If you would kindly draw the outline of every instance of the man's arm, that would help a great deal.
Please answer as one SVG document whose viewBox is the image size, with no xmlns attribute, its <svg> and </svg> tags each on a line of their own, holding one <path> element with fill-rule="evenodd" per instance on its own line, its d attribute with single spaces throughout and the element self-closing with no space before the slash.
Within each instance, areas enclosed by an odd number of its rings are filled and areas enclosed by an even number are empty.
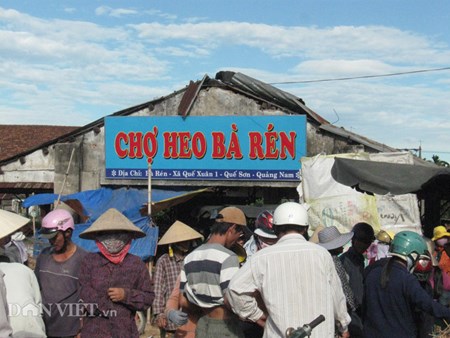
<svg viewBox="0 0 450 338">
<path fill-rule="evenodd" d="M 254 297 L 255 291 L 258 291 L 258 286 L 253 277 L 250 261 L 248 262 L 234 275 L 229 284 L 228 289 L 226 292 L 226 299 L 233 312 L 237 314 L 240 318 L 256 322 L 261 325 L 263 325 L 266 317 L 263 311 L 258 306 L 256 298 Z"/>
<path fill-rule="evenodd" d="M 345 297 L 340 279 L 337 273 L 336 268 L 332 259 L 330 255 L 329 262 L 329 268 L 331 288 L 332 288 L 333 304 L 335 320 L 339 323 L 338 327 L 339 329 L 340 337 L 349 337 L 348 332 L 348 326 L 351 320 L 350 316 L 347 311 L 347 306 Z"/>
<path fill-rule="evenodd" d="M 7 292 L 5 284 L 3 278 L 4 274 L 0 269 L 0 336 L 3 337 L 11 337 L 12 335 L 12 329 L 9 322 L 8 311 L 8 306 L 6 296 L 6 292 Z"/>
</svg>

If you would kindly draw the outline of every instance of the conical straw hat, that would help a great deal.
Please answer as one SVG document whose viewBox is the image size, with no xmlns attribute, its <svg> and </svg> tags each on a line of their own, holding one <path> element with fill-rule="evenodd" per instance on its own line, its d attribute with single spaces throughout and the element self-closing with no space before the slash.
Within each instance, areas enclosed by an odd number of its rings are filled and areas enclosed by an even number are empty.
<svg viewBox="0 0 450 338">
<path fill-rule="evenodd" d="M 79 235 L 80 238 L 89 239 L 96 239 L 97 235 L 100 233 L 116 231 L 127 231 L 132 233 L 135 238 L 145 237 L 146 235 L 143 231 L 136 226 L 125 216 L 115 208 L 111 208 L 104 213 L 88 228 Z"/>
<path fill-rule="evenodd" d="M 28 223 L 30 220 L 27 218 L 22 216 L 15 213 L 0 209 L 0 239 L 12 234 Z"/>
<path fill-rule="evenodd" d="M 189 226 L 180 221 L 176 220 L 166 232 L 163 236 L 158 243 L 158 245 L 162 245 L 169 244 L 186 241 L 196 239 L 203 239 L 203 236 L 198 232 Z"/>
</svg>

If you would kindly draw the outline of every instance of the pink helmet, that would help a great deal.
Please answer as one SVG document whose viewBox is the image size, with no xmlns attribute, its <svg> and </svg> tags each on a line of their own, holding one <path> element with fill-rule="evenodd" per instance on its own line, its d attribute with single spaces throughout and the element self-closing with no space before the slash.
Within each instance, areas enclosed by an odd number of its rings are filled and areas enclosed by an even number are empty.
<svg viewBox="0 0 450 338">
<path fill-rule="evenodd" d="M 43 237 L 50 238 L 54 237 L 58 231 L 65 231 L 68 229 L 74 229 L 74 220 L 71 214 L 67 210 L 61 209 L 55 209 L 47 214 L 42 220 L 42 225 L 40 233 Z"/>
</svg>

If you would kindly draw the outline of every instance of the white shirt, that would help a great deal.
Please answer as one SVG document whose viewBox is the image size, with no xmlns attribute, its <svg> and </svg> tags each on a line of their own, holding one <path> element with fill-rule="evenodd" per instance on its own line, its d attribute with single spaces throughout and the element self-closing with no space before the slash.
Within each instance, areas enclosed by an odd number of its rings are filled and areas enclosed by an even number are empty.
<svg viewBox="0 0 450 338">
<path fill-rule="evenodd" d="M 11 337 L 12 331 L 8 318 L 8 306 L 6 296 L 6 289 L 4 281 L 4 274 L 0 269 L 0 337 Z"/>
<path fill-rule="evenodd" d="M 45 326 L 42 317 L 41 296 L 39 286 L 37 280 L 33 271 L 25 265 L 18 263 L 0 263 L 0 268 L 5 274 L 3 278 L 6 286 L 7 300 L 9 307 L 9 318 L 10 324 L 13 330 L 13 338 L 24 337 L 30 338 L 46 337 L 45 330 Z"/>
<path fill-rule="evenodd" d="M 350 317 L 347 312 L 345 296 L 331 256 L 327 250 L 316 244 L 306 241 L 301 234 L 289 234 L 284 236 L 274 245 L 259 251 L 252 256 L 232 279 L 229 285 L 227 296 L 234 312 L 242 318 L 257 321 L 263 313 L 258 307 L 255 298 L 251 296 L 256 290 L 260 293 L 268 312 L 268 318 L 266 322 L 264 334 L 264 338 L 285 337 L 286 328 L 292 327 L 295 329 L 309 323 L 321 314 L 325 316 L 325 321 L 312 330 L 311 337 L 319 338 L 334 337 L 336 319 L 345 330 L 350 322 Z"/>
</svg>

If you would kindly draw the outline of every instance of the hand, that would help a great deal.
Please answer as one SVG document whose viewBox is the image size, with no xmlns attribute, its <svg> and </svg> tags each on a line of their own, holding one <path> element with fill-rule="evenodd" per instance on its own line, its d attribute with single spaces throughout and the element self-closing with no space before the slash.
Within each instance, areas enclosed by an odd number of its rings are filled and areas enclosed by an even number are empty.
<svg viewBox="0 0 450 338">
<path fill-rule="evenodd" d="M 187 323 L 188 319 L 188 314 L 184 312 L 177 310 L 172 310 L 168 312 L 167 316 L 168 320 L 178 326 L 181 326 Z"/>
<path fill-rule="evenodd" d="M 267 321 L 267 316 L 264 314 L 256 321 L 256 325 L 257 323 L 260 327 L 264 328 L 265 327 L 266 319 Z"/>
<path fill-rule="evenodd" d="M 350 336 L 348 329 L 347 331 L 345 331 L 339 334 L 339 337 L 344 338 L 349 338 Z"/>
<path fill-rule="evenodd" d="M 125 289 L 121 288 L 109 288 L 107 292 L 109 297 L 111 301 L 115 302 L 119 302 L 125 300 Z"/>
<path fill-rule="evenodd" d="M 160 328 L 164 329 L 167 325 L 167 319 L 165 315 L 166 314 L 161 313 L 156 316 L 156 325 Z"/>
</svg>

